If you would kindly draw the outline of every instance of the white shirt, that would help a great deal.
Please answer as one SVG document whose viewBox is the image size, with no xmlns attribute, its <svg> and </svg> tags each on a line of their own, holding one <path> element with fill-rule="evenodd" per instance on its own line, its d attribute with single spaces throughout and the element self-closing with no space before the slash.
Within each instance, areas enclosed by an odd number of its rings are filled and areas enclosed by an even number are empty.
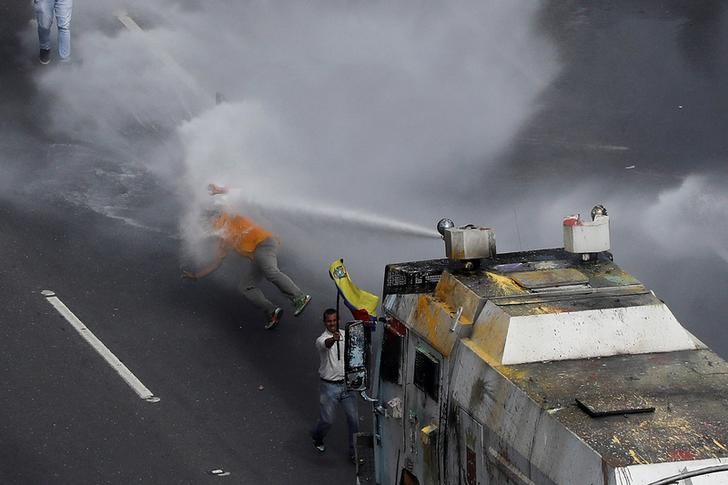
<svg viewBox="0 0 728 485">
<path fill-rule="evenodd" d="M 330 348 L 326 348 L 325 341 L 335 335 L 327 330 L 326 330 L 316 339 L 315 343 L 316 347 L 319 352 L 320 359 L 319 374 L 322 379 L 334 381 L 344 379 L 344 350 L 345 330 L 341 329 L 339 332 L 341 336 L 341 340 L 335 342 Z"/>
</svg>

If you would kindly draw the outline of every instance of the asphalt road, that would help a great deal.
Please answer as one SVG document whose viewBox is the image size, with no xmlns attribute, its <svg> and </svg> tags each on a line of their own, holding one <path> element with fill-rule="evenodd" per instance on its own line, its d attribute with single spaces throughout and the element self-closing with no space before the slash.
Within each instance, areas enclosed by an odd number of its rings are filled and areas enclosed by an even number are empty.
<svg viewBox="0 0 728 485">
<path fill-rule="evenodd" d="M 193 283 L 180 280 L 180 245 L 173 220 L 154 232 L 68 202 L 60 187 L 43 185 L 54 166 L 75 163 L 86 154 L 99 155 L 100 149 L 46 134 L 43 128 L 44 110 L 31 78 L 38 68 L 34 46 L 30 51 L 20 42 L 31 14 L 25 3 L 0 6 L 2 27 L 0 35 L 0 83 L 2 172 L 0 206 L 0 374 L 3 384 L 0 401 L 0 484 L 248 483 L 253 484 L 311 483 L 351 483 L 355 469 L 349 461 L 343 420 L 333 428 L 325 455 L 317 452 L 307 434 L 318 414 L 318 358 L 312 344 L 321 329 L 318 303 L 297 319 L 287 318 L 275 332 L 265 331 L 259 316 L 224 282 L 235 276 L 235 262 L 227 263 L 219 278 Z M 50 289 L 161 401 L 153 403 L 142 400 L 47 301 L 40 291 Z M 218 468 L 230 475 L 217 477 L 209 472 Z"/>
<path fill-rule="evenodd" d="M 146 192 L 165 190 L 146 172 L 128 186 L 123 183 L 130 174 L 114 169 L 116 153 L 109 153 L 102 143 L 85 143 L 47 131 L 47 99 L 40 97 L 33 79 L 44 67 L 37 64 L 37 46 L 25 44 L 32 12 L 29 3 L 0 5 L 0 103 L 3 115 L 0 121 L 0 302 L 0 374 L 4 383 L 0 400 L 0 484 L 238 483 L 243 484 L 352 483 L 355 469 L 349 460 L 344 419 L 334 425 L 324 455 L 316 452 L 308 435 L 318 416 L 318 359 L 312 340 L 321 332 L 320 311 L 328 302 L 314 302 L 300 318 L 287 317 L 276 331 L 264 331 L 261 317 L 231 289 L 240 261 L 228 261 L 217 277 L 195 283 L 181 280 L 180 241 L 176 234 L 177 222 L 164 215 L 174 211 L 176 199 L 151 206 Z M 42 292 L 50 289 L 160 401 L 153 403 L 142 400 L 47 301 Z M 88 207 L 122 206 L 121 212 L 102 215 Z M 82 29 L 85 20 L 82 6 L 76 5 L 75 27 Z M 109 13 L 110 30 L 120 28 L 117 20 Z M 126 212 L 155 228 L 134 223 Z M 225 477 L 210 473 L 221 468 Z"/>
<path fill-rule="evenodd" d="M 119 170 L 121 156 L 100 139 L 97 144 L 47 130 L 47 99 L 34 81 L 41 69 L 63 69 L 37 65 L 35 44 L 26 42 L 30 12 L 25 2 L 0 5 L 0 304 L 0 484 L 238 483 L 243 484 L 353 483 L 353 466 L 348 462 L 343 419 L 338 420 L 322 456 L 313 449 L 307 433 L 317 415 L 317 358 L 311 342 L 320 331 L 320 311 L 331 303 L 321 293 L 300 319 L 288 316 L 275 332 L 265 332 L 257 314 L 230 288 L 239 262 L 228 262 L 217 278 L 193 283 L 180 280 L 182 256 L 176 221 L 169 218 L 179 204 L 172 189 L 149 172 Z M 538 26 L 558 47 L 565 68 L 540 99 L 542 106 L 524 126 L 498 168 L 468 182 L 484 185 L 472 202 L 508 206 L 504 201 L 543 200 L 581 179 L 637 193 L 645 200 L 681 183 L 684 177 L 696 172 L 720 183 L 726 179 L 726 54 L 724 6 L 719 2 L 600 2 L 599 6 L 584 6 L 579 2 L 545 2 Z M 724 356 L 728 355 L 724 296 L 728 281 L 725 261 L 715 254 L 698 252 L 686 257 L 663 253 L 633 239 L 628 224 L 616 222 L 617 234 L 624 238 L 617 260 L 665 298 L 682 322 Z M 49 304 L 42 291 L 51 290 L 161 401 L 152 403 L 140 399 Z M 667 71 L 659 61 L 677 54 L 682 61 Z M 581 198 L 579 204 L 601 202 L 600 190 Z M 523 245 L 539 238 L 522 229 Z M 231 474 L 220 478 L 209 473 L 217 468 Z M 120 28 L 115 19 L 108 19 L 108 31 Z M 81 29 L 85 20 L 81 12 L 74 28 Z"/>
<path fill-rule="evenodd" d="M 342 428 L 331 437 L 328 453 L 318 456 L 306 433 L 316 415 L 316 364 L 310 343 L 315 326 L 310 315 L 284 324 L 275 332 L 265 331 L 238 298 L 213 284 L 181 282 L 175 241 L 139 230 L 137 246 L 118 244 L 119 233 L 134 230 L 119 221 L 105 224 L 106 232 L 89 241 L 84 235 L 84 227 L 96 216 L 88 213 L 26 213 L 4 205 L 2 243 L 5 264 L 0 292 L 2 299 L 2 368 L 3 378 L 0 483 L 214 483 L 222 479 L 207 473 L 218 468 L 230 473 L 232 483 L 312 483 L 326 478 L 345 484 L 354 471 L 347 458 Z M 161 401 L 151 404 L 139 398 L 39 293 L 50 288 Z"/>
</svg>

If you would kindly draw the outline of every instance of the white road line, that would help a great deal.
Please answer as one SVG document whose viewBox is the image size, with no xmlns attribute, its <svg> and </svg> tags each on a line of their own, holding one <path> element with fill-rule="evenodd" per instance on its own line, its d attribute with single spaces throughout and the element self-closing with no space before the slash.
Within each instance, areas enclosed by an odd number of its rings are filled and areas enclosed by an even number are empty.
<svg viewBox="0 0 728 485">
<path fill-rule="evenodd" d="M 94 334 L 88 329 L 52 291 L 44 289 L 42 293 L 47 300 L 74 328 L 106 361 L 121 377 L 139 396 L 140 398 L 153 403 L 159 402 L 160 398 L 156 397 Z"/>
<path fill-rule="evenodd" d="M 166 52 L 163 48 L 155 43 L 149 36 L 145 35 L 145 31 L 123 10 L 113 12 L 115 16 L 125 28 L 131 32 L 142 36 L 150 50 L 175 76 L 176 81 L 181 82 L 186 85 L 189 90 L 194 93 L 206 102 L 214 105 L 216 101 L 215 97 L 208 95 L 200 86 L 194 77 L 182 68 L 173 57 Z M 178 94 L 189 114 L 190 110 L 187 107 L 183 97 L 178 92 Z M 176 90 L 176 83 L 173 85 Z"/>
</svg>

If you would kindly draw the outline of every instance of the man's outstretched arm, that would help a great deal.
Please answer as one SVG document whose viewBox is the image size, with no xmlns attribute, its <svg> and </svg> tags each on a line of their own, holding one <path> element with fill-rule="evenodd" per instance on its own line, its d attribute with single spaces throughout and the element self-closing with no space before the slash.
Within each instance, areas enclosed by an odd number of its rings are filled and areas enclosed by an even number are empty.
<svg viewBox="0 0 728 485">
<path fill-rule="evenodd" d="M 228 188 L 226 187 L 217 185 L 213 183 L 210 183 L 207 188 L 208 188 L 208 191 L 211 196 L 228 193 Z"/>
<path fill-rule="evenodd" d="M 183 271 L 182 278 L 187 279 L 196 280 L 204 277 L 212 273 L 218 269 L 229 252 L 229 248 L 221 238 L 220 240 L 215 257 L 215 258 L 210 264 L 195 272 L 187 271 Z"/>
</svg>

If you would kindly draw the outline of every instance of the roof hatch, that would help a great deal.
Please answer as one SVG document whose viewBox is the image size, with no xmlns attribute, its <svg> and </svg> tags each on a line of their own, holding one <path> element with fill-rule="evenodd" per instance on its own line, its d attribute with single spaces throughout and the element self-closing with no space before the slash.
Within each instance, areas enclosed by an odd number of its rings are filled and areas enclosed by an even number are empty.
<svg viewBox="0 0 728 485">
<path fill-rule="evenodd" d="M 587 396 L 580 396 L 575 399 L 578 405 L 592 417 L 600 417 L 614 415 L 618 415 L 642 413 L 650 413 L 655 411 L 655 407 L 649 404 L 645 398 L 636 394 L 622 394 L 602 393 L 602 394 Z"/>
<path fill-rule="evenodd" d="M 516 272 L 507 275 L 521 286 L 530 290 L 536 290 L 545 288 L 580 285 L 586 285 L 589 281 L 588 277 L 576 269 L 572 268 L 560 268 L 538 271 Z"/>
</svg>

